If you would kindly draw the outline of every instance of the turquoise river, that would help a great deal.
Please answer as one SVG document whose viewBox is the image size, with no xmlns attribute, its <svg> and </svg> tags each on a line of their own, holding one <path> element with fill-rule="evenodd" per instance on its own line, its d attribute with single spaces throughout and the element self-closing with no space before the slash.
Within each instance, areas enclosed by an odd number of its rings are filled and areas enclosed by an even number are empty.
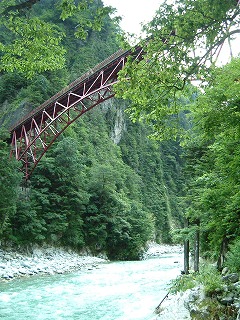
<svg viewBox="0 0 240 320">
<path fill-rule="evenodd" d="M 151 320 L 158 319 L 154 311 L 168 291 L 169 283 L 172 279 L 177 277 L 182 269 L 182 263 L 183 259 L 182 254 L 168 254 L 160 257 L 141 261 L 127 262 L 115 262 L 99 264 L 98 268 L 91 270 L 81 270 L 70 274 L 37 276 L 0 283 L 0 319 L 9 320 L 97 320 Z"/>
</svg>

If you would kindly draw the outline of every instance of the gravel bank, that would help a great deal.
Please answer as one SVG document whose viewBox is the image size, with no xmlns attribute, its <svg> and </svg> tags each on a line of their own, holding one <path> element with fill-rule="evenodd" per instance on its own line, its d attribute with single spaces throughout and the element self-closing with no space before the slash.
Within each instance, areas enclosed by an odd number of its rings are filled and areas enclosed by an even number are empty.
<svg viewBox="0 0 240 320">
<path fill-rule="evenodd" d="M 51 248 L 36 248 L 31 250 L 31 253 L 19 253 L 18 251 L 10 250 L 5 251 L 0 249 L 0 280 L 4 281 L 8 280 L 12 280 L 20 277 L 27 276 L 39 275 L 48 274 L 59 274 L 72 271 L 86 268 L 87 269 L 91 269 L 97 267 L 99 263 L 105 263 L 108 261 L 105 259 L 91 256 L 87 255 L 79 255 L 72 251 L 67 251 L 63 249 L 49 247 Z"/>
<path fill-rule="evenodd" d="M 183 247 L 179 245 L 162 245 L 155 243 L 151 242 L 150 244 L 149 242 L 148 248 L 142 257 L 144 260 L 147 259 L 158 257 L 164 254 L 174 254 L 183 253 Z"/>
</svg>

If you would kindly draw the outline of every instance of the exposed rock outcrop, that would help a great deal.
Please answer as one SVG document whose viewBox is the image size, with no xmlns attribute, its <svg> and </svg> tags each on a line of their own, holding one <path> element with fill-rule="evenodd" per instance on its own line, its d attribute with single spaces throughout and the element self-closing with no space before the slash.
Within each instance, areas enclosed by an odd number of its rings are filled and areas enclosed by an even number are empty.
<svg viewBox="0 0 240 320">
<path fill-rule="evenodd" d="M 240 287 L 239 276 L 236 272 L 231 274 L 228 274 L 222 277 L 223 283 L 222 288 L 217 289 L 208 297 L 204 292 L 204 286 L 199 286 L 191 290 L 190 289 L 190 293 L 184 303 L 186 307 L 189 311 L 191 319 L 202 320 L 210 319 L 227 320 L 240 320 Z"/>
<path fill-rule="evenodd" d="M 119 143 L 122 137 L 124 131 L 126 131 L 126 122 L 124 116 L 124 112 L 122 109 L 118 108 L 116 112 L 116 116 L 115 120 L 114 127 L 111 133 L 111 138 L 114 143 L 117 144 Z"/>
<path fill-rule="evenodd" d="M 203 285 L 199 285 L 192 289 L 189 289 L 184 292 L 179 292 L 176 294 L 169 294 L 158 309 L 156 310 L 159 315 L 159 319 L 164 320 L 182 320 L 186 319 L 201 320 L 240 320 L 240 286 L 239 275 L 236 273 L 230 273 L 225 268 L 222 273 L 222 286 L 209 294 L 205 294 L 205 289 Z"/>
</svg>

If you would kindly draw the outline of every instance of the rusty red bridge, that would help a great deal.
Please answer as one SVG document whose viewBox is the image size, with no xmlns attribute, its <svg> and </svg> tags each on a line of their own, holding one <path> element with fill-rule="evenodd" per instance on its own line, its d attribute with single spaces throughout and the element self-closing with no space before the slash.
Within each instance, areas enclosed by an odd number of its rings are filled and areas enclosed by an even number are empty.
<svg viewBox="0 0 240 320">
<path fill-rule="evenodd" d="M 124 66 L 129 56 L 131 56 L 135 59 L 141 59 L 142 55 L 142 48 L 136 46 L 134 50 L 120 50 L 106 59 L 84 74 L 79 78 L 38 107 L 22 119 L 10 129 L 11 133 L 11 156 L 15 156 L 17 160 L 22 161 L 22 169 L 27 180 L 32 172 L 48 149 L 56 139 L 68 126 L 85 113 L 102 102 L 114 96 L 113 85 L 117 83 L 118 73 Z"/>
</svg>

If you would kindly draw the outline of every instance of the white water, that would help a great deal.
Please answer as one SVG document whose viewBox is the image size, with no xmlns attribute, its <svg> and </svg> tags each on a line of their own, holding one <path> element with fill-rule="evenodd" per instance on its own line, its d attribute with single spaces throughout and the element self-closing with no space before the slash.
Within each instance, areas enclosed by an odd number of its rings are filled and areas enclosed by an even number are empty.
<svg viewBox="0 0 240 320">
<path fill-rule="evenodd" d="M 49 276 L 43 276 L 27 278 L 4 283 L 0 283 L 0 319 L 9 320 L 60 320 L 64 319 L 71 320 L 148 320 L 159 319 L 153 312 L 168 291 L 169 281 L 179 275 L 182 268 L 182 254 L 168 254 L 158 258 L 141 261 L 129 262 L 116 262 L 104 264 L 100 264 L 98 269 L 81 271 L 69 274 Z"/>
</svg>

